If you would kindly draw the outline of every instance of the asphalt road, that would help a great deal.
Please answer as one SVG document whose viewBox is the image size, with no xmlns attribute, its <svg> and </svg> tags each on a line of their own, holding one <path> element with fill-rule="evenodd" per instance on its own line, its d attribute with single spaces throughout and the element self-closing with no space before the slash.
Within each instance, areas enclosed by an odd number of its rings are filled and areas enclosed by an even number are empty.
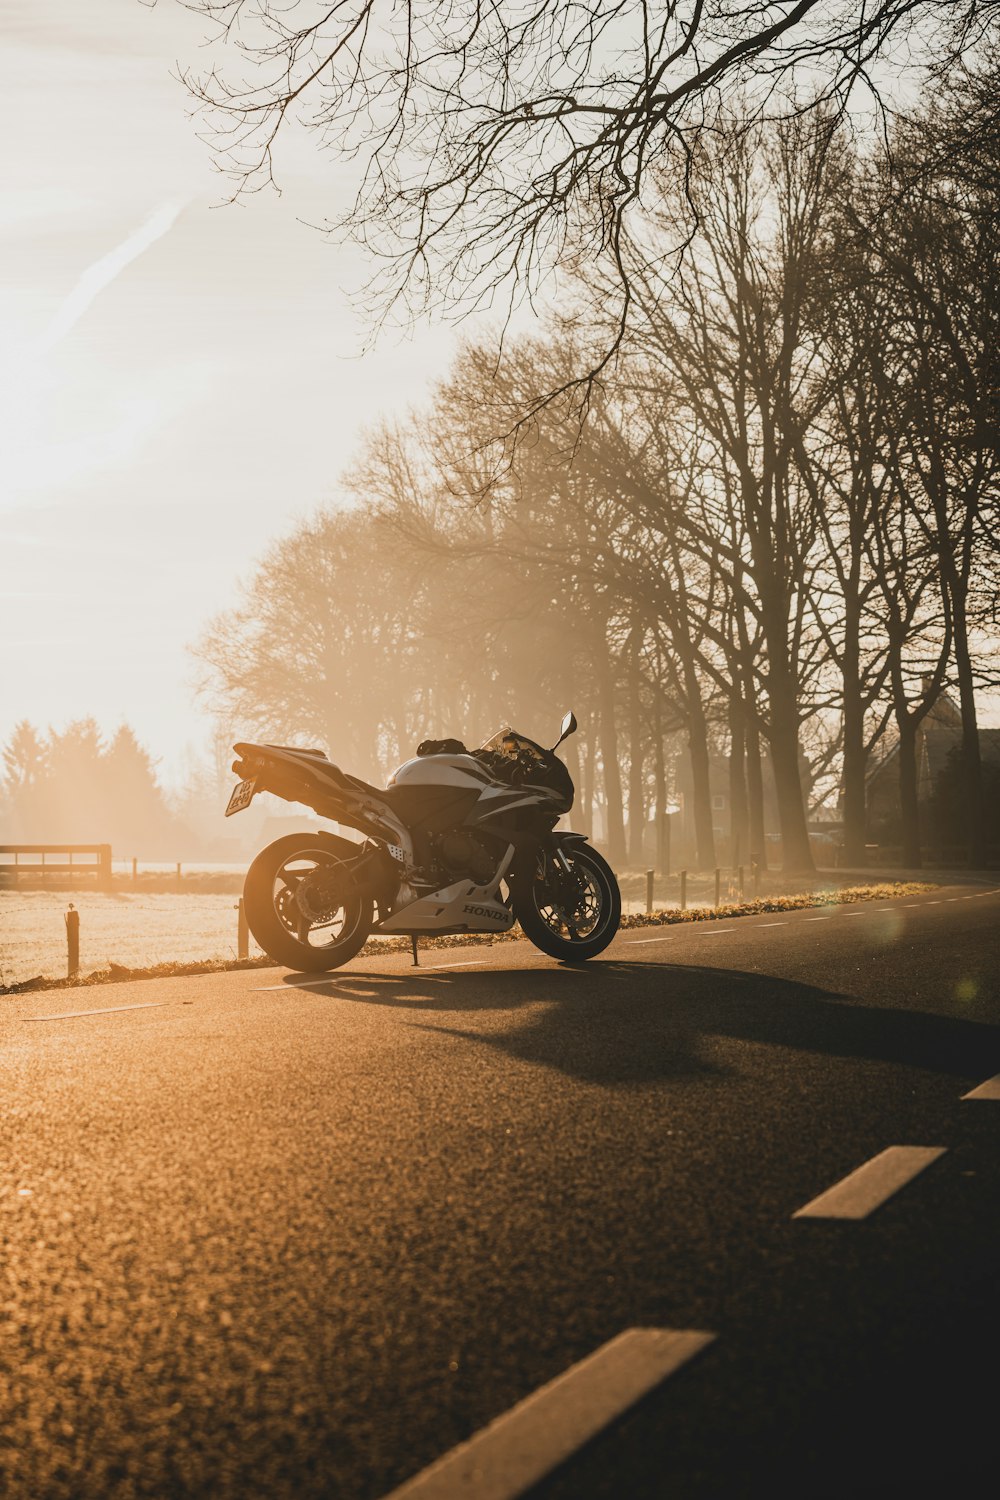
<svg viewBox="0 0 1000 1500">
<path fill-rule="evenodd" d="M 11 1497 L 313 1497 L 378 1500 L 629 1328 L 699 1331 L 712 1339 L 581 1449 L 587 1412 L 628 1381 L 618 1367 L 599 1375 L 593 1403 L 570 1386 L 543 1408 L 531 1443 L 517 1426 L 496 1442 L 520 1453 L 566 1434 L 567 1462 L 530 1492 L 547 1500 L 659 1497 L 942 1494 L 995 1482 L 996 1359 L 1000 1329 L 1000 1099 L 962 1097 L 1000 1072 L 1000 890 L 969 885 L 886 903 L 626 932 L 593 964 L 564 969 L 523 943 L 440 951 L 418 971 L 404 955 L 362 959 L 318 984 L 276 968 L 11 997 L 0 1011 L 4 1088 L 0 1190 L 0 1491 Z M 890 1147 L 939 1148 L 941 1154 L 865 1218 L 794 1217 L 813 1200 Z M 459 1494 L 447 1470 L 436 1493 Z M 487 1495 L 486 1477 L 461 1494 Z"/>
</svg>

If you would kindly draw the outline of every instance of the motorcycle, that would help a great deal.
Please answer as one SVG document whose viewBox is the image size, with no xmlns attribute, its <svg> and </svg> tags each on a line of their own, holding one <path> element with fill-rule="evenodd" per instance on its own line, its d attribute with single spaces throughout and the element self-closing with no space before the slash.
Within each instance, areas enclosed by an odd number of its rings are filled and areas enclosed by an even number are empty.
<svg viewBox="0 0 1000 1500">
<path fill-rule="evenodd" d="M 228 803 L 226 817 L 245 810 L 262 791 L 312 808 L 318 815 L 364 834 L 363 844 L 325 831 L 288 835 L 267 846 L 250 864 L 244 887 L 244 910 L 249 929 L 266 955 L 297 971 L 326 971 L 350 961 L 371 934 L 410 936 L 416 961 L 418 935 L 507 932 L 517 921 L 528 938 L 545 954 L 569 962 L 590 959 L 608 947 L 620 925 L 621 899 L 615 873 L 581 834 L 555 830 L 558 820 L 572 807 L 574 788 L 567 768 L 554 752 L 577 727 L 574 715 L 566 714 L 557 743 L 549 750 L 508 727 L 471 752 L 458 741 L 425 741 L 381 790 L 343 771 L 321 750 L 238 741 L 233 769 L 240 780 Z"/>
</svg>

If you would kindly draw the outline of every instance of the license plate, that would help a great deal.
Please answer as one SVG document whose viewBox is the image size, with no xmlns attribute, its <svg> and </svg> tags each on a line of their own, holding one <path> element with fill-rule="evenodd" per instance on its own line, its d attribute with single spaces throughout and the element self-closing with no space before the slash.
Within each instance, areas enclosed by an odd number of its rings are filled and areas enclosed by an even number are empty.
<svg viewBox="0 0 1000 1500">
<path fill-rule="evenodd" d="M 247 808 L 252 801 L 256 788 L 257 778 L 255 777 L 240 782 L 235 788 L 231 796 L 224 815 L 227 817 Z"/>
</svg>

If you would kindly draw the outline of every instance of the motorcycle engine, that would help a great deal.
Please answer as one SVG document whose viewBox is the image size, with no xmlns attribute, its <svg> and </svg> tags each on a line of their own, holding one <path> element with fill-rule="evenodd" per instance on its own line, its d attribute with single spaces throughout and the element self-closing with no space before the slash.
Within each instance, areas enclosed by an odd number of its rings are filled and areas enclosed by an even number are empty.
<svg viewBox="0 0 1000 1500">
<path fill-rule="evenodd" d="M 497 856 L 476 835 L 460 831 L 450 831 L 434 840 L 434 853 L 437 862 L 452 878 L 465 878 L 473 880 L 482 885 L 488 882 L 497 867 Z"/>
</svg>

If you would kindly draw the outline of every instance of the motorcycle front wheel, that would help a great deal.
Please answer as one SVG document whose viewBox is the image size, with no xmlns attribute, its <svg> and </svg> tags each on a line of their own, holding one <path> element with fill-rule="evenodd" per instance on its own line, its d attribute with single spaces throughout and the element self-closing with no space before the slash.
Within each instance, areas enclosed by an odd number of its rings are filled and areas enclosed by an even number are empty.
<svg viewBox="0 0 1000 1500">
<path fill-rule="evenodd" d="M 362 948 L 370 932 L 373 919 L 373 900 L 355 891 L 348 869 L 340 870 L 358 855 L 357 845 L 329 834 L 320 839 L 306 833 L 288 835 L 267 846 L 250 865 L 244 885 L 244 910 L 249 930 L 264 952 L 278 963 L 300 972 L 323 972 L 348 962 Z"/>
<path fill-rule="evenodd" d="M 575 841 L 542 852 L 523 875 L 512 883 L 513 910 L 526 936 L 542 951 L 555 958 L 570 962 L 581 961 L 594 957 L 609 945 L 620 927 L 621 897 L 616 877 L 607 862 L 587 844 Z"/>
</svg>

